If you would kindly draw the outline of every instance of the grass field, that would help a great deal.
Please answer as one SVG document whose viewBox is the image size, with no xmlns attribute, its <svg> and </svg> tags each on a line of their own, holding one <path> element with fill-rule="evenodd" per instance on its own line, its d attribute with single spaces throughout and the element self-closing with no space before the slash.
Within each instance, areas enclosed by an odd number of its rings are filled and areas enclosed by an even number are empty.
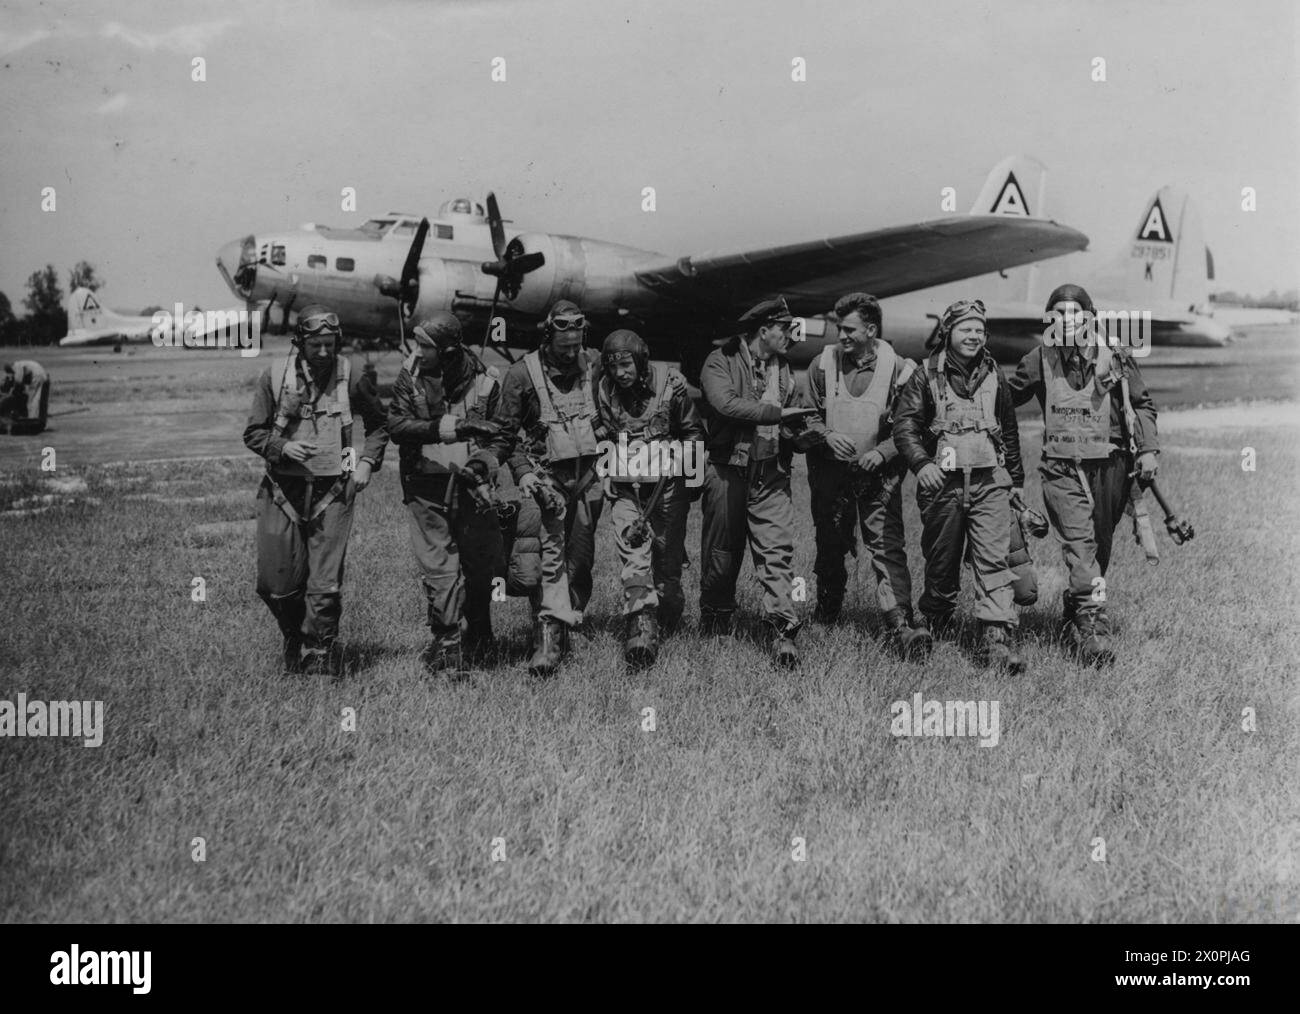
<svg viewBox="0 0 1300 1014">
<path fill-rule="evenodd" d="M 1122 527 L 1110 584 L 1121 662 L 1102 673 L 1076 668 L 1052 641 L 1064 576 L 1053 541 L 1035 543 L 1043 605 L 1023 618 L 1032 669 L 1027 677 L 989 676 L 948 643 L 925 666 L 897 661 L 879 648 L 869 567 L 861 560 L 841 627 L 805 629 L 803 673 L 777 673 L 750 639 L 698 639 L 692 626 L 667 644 L 654 670 L 629 676 L 619 660 L 612 537 L 602 524 L 594 613 L 598 633 L 551 683 L 526 677 L 526 604 L 498 605 L 497 631 L 508 638 L 507 663 L 460 686 L 421 679 L 422 608 L 393 467 L 386 467 L 360 501 L 348 569 L 343 626 L 349 673 L 340 683 L 279 677 L 275 626 L 254 593 L 251 525 L 255 460 L 79 469 L 89 488 L 64 508 L 0 521 L 4 566 L 1 698 L 104 700 L 106 732 L 100 749 L 57 738 L 0 739 L 0 913 L 5 920 L 886 920 L 1294 920 L 1300 913 L 1300 785 L 1297 781 L 1296 431 L 1183 431 L 1169 437 L 1163 468 L 1198 536 L 1149 569 Z M 919 692 L 928 698 L 999 701 L 1000 743 L 984 749 L 973 739 L 893 738 L 889 705 Z M 0 508 L 43 488 L 30 471 L 4 486 Z M 796 569 L 813 587 L 811 524 L 800 532 Z M 809 515 L 802 462 L 794 485 L 801 518 Z M 1258 471 L 1241 471 L 1241 446 L 1256 447 Z M 742 603 L 752 609 L 758 597 L 746 567 Z M 205 578 L 206 602 L 190 601 L 193 577 Z M 1257 732 L 1241 731 L 1245 707 L 1254 708 Z M 909 480 L 910 544 L 919 536 Z M 343 731 L 341 714 L 356 708 L 356 732 Z M 643 708 L 655 708 L 655 731 L 643 731 Z M 699 512 L 694 512 L 689 547 L 698 553 Z M 686 576 L 693 608 L 697 570 Z M 207 858 L 191 858 L 199 836 Z"/>
</svg>

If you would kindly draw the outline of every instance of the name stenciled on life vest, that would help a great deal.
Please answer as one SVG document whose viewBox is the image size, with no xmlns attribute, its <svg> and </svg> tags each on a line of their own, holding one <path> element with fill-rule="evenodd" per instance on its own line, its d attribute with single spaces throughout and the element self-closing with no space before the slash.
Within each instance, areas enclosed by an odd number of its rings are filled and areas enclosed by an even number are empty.
<svg viewBox="0 0 1300 1014">
<path fill-rule="evenodd" d="M 1074 328 L 1067 327 L 1062 312 L 1053 310 L 1043 313 L 1042 321 L 1046 328 L 1043 333 L 1043 343 L 1048 347 L 1067 346 L 1089 348 L 1105 342 L 1110 348 L 1121 347 L 1127 349 L 1134 358 L 1144 358 L 1150 354 L 1152 342 L 1152 313 L 1148 310 L 1105 310 L 1093 312 L 1081 311 L 1074 315 Z"/>
<path fill-rule="evenodd" d="M 701 486 L 704 481 L 706 447 L 703 440 L 685 441 L 674 439 L 629 439 L 627 433 L 620 433 L 617 441 L 601 440 L 597 446 L 598 460 L 596 464 L 596 476 L 619 481 L 684 477 L 686 486 L 693 488 Z"/>
<path fill-rule="evenodd" d="M 152 314 L 150 336 L 154 345 L 159 348 L 213 349 L 220 348 L 237 349 L 241 357 L 250 358 L 258 356 L 261 349 L 261 314 L 243 309 L 219 310 L 185 310 L 182 303 L 176 302 L 173 311 L 159 310 Z"/>
</svg>

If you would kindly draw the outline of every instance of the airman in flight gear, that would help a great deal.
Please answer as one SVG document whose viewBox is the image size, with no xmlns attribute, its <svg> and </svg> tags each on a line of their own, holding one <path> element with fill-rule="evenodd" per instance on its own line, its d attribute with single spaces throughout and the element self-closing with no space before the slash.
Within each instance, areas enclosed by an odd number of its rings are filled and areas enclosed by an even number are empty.
<svg viewBox="0 0 1300 1014">
<path fill-rule="evenodd" d="M 286 672 L 336 673 L 338 662 L 336 648 L 345 557 L 352 522 L 354 499 L 381 465 L 387 438 L 384 409 L 371 378 L 351 368 L 349 359 L 338 354 L 342 333 L 337 315 L 322 304 L 312 304 L 300 312 L 290 355 L 276 358 L 258 380 L 251 413 L 243 435 L 246 446 L 266 460 L 266 471 L 258 495 L 257 546 L 258 550 L 257 589 L 277 621 L 283 637 L 283 664 Z M 366 443 L 358 463 L 352 444 L 353 409 L 362 417 Z"/>
<path fill-rule="evenodd" d="M 596 525 L 602 508 L 602 493 L 596 472 L 598 460 L 598 415 L 593 386 L 598 354 L 583 347 L 589 324 L 579 307 L 568 299 L 555 302 L 544 324 L 542 346 L 509 368 L 504 379 L 499 406 L 493 420 L 500 429 L 487 445 L 509 467 L 521 494 L 535 497 L 541 508 L 541 587 L 531 595 L 534 619 L 534 652 L 528 665 L 534 676 L 553 675 L 567 651 L 569 630 L 580 624 L 591 594 Z"/>
<path fill-rule="evenodd" d="M 876 579 L 877 600 L 887 629 L 904 654 L 922 657 L 930 650 L 931 636 L 924 626 L 915 623 L 904 532 L 902 486 L 908 464 L 897 452 L 893 438 L 893 411 L 898 393 L 916 369 L 916 363 L 899 356 L 882 337 L 882 313 L 876 298 L 864 293 L 850 293 L 834 305 L 839 331 L 838 345 L 827 345 L 807 370 L 810 404 L 818 410 L 795 446 L 806 451 L 816 543 L 817 606 L 813 619 L 828 624 L 839 617 L 847 581 L 845 554 L 856 551 L 855 527 L 860 526 Z"/>
<path fill-rule="evenodd" d="M 792 317 L 783 296 L 757 303 L 739 319 L 745 331 L 708 355 L 702 368 L 701 381 L 707 412 L 709 462 L 704 486 L 700 602 L 702 630 L 713 633 L 730 633 L 736 606 L 735 591 L 747 542 L 763 592 L 763 609 L 770 629 L 774 660 L 785 669 L 799 666 L 799 655 L 794 641 L 802 624 L 792 601 L 794 518 L 790 484 L 791 439 L 813 410 L 801 403 L 784 353 L 789 346 Z"/>
<path fill-rule="evenodd" d="M 616 330 L 603 343 L 597 398 L 603 431 L 609 440 L 628 447 L 627 459 L 631 463 L 641 447 L 647 455 L 633 467 L 616 469 L 607 479 L 606 487 L 621 570 L 625 621 L 624 656 L 629 665 L 636 667 L 651 665 L 657 657 L 660 626 L 672 630 L 679 622 L 685 605 L 681 587 L 689 496 L 681 467 L 669 468 L 665 453 L 675 444 L 702 444 L 704 432 L 682 374 L 664 364 L 651 364 L 646 343 L 632 330 Z"/>
<path fill-rule="evenodd" d="M 44 431 L 48 417 L 49 379 L 47 371 L 37 362 L 26 359 L 4 364 L 4 376 L 0 384 L 0 432 L 6 432 L 16 435 L 34 435 Z"/>
<path fill-rule="evenodd" d="M 1132 493 L 1134 476 L 1147 481 L 1156 477 L 1158 446 L 1156 407 L 1133 358 L 1124 350 L 1111 350 L 1096 326 L 1094 306 L 1086 290 L 1076 285 L 1060 285 L 1048 299 L 1046 311 L 1059 315 L 1061 342 L 1055 347 L 1039 346 L 1025 355 L 1008 381 L 1013 401 L 1017 406 L 1036 396 L 1044 415 L 1044 443 L 1040 469 L 1044 501 L 1051 524 L 1061 540 L 1070 585 L 1063 594 L 1064 634 L 1084 664 L 1106 664 L 1114 661 L 1104 582 L 1110 558 L 1113 535 Z M 1136 449 L 1136 459 L 1129 449 L 1130 437 Z"/>
<path fill-rule="evenodd" d="M 1018 618 L 1012 596 L 1015 576 L 1008 566 L 1012 493 L 1019 497 L 1024 483 L 1017 424 L 1009 390 L 986 344 L 986 315 L 982 301 L 960 300 L 947 308 L 927 348 L 929 356 L 903 388 L 895 410 L 894 439 L 899 451 L 918 478 L 917 496 L 923 522 L 922 547 L 925 558 L 925 589 L 919 607 L 935 634 L 950 628 L 958 595 L 963 557 L 970 563 L 974 578 L 976 600 L 974 614 L 983 626 L 982 654 L 986 663 L 1022 673 L 1026 667 L 1014 644 Z"/>
<path fill-rule="evenodd" d="M 388 415 L 389 436 L 400 447 L 400 473 L 413 550 L 420 568 L 432 640 L 425 657 L 426 669 L 433 675 L 445 672 L 455 678 L 466 674 L 466 662 L 489 653 L 494 641 L 490 614 L 493 578 L 504 573 L 502 537 L 495 513 L 480 510 L 474 487 L 489 482 L 497 467 L 496 457 L 480 445 L 498 430 L 489 420 L 496 411 L 500 389 L 497 369 L 483 364 L 463 343 L 461 324 L 451 312 L 437 311 L 412 330 L 413 348 L 394 384 Z"/>
</svg>

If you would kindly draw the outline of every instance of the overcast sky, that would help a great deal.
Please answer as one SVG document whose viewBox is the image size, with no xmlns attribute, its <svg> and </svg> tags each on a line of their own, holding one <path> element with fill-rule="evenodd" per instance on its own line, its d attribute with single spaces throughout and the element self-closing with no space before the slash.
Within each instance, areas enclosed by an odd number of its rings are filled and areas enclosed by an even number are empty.
<svg viewBox="0 0 1300 1014">
<path fill-rule="evenodd" d="M 966 212 L 990 167 L 1007 153 L 1028 152 L 1049 166 L 1049 215 L 1086 232 L 1096 253 L 1113 256 L 1160 184 L 1180 184 L 1198 201 L 1221 287 L 1263 292 L 1300 286 L 1300 161 L 1296 15 L 1292 1 L 827 3 L 683 2 L 251 2 L 13 3 L 0 1 L 0 289 L 19 307 L 27 275 L 48 261 L 65 270 L 83 257 L 101 269 L 108 305 L 136 310 L 149 303 L 233 304 L 213 262 L 218 245 L 247 232 L 281 230 L 309 221 L 343 225 L 394 208 L 430 213 L 447 197 L 495 192 L 515 226 L 592 236 L 673 254 L 792 241 L 941 216 L 940 189 L 957 187 L 959 209 Z M 343 186 L 357 187 L 357 213 L 339 210 Z M 658 211 L 641 211 L 643 186 L 656 187 Z M 39 210 L 45 186 L 57 188 L 57 212 Z M 1240 210 L 1245 185 L 1257 189 L 1257 212 Z M 206 59 L 206 82 L 191 82 L 191 59 Z M 505 58 L 507 81 L 491 81 L 492 58 Z M 806 60 L 806 82 L 791 81 L 792 58 Z M 1106 59 L 1106 82 L 1090 79 L 1097 56 Z"/>
</svg>

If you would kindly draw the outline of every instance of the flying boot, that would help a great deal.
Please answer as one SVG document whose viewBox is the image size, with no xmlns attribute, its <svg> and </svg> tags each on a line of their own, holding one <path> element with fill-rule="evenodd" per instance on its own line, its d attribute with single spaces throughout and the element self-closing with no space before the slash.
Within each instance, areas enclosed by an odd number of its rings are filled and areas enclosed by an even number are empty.
<svg viewBox="0 0 1300 1014">
<path fill-rule="evenodd" d="M 823 592 L 819 587 L 818 594 L 818 600 L 812 616 L 813 621 L 822 624 L 832 624 L 837 621 L 842 610 L 843 596 L 833 594 L 829 592 Z"/>
<path fill-rule="evenodd" d="M 1014 642 L 1014 633 L 1003 624 L 986 622 L 983 626 L 983 634 L 981 646 L 981 654 L 985 665 L 989 668 L 1004 668 L 1014 675 L 1024 674 L 1028 666 L 1018 651 Z"/>
<path fill-rule="evenodd" d="M 733 632 L 734 612 L 730 610 L 721 610 L 702 608 L 700 616 L 700 631 L 703 636 L 728 636 Z"/>
<path fill-rule="evenodd" d="M 1072 626 L 1074 632 L 1072 641 L 1080 662 L 1085 665 L 1098 667 L 1113 664 L 1116 659 L 1111 639 L 1109 620 L 1104 607 L 1079 611 Z"/>
<path fill-rule="evenodd" d="M 472 610 L 467 606 L 465 613 L 465 624 L 461 637 L 461 651 L 464 661 L 480 661 L 492 655 L 496 646 L 488 609 Z"/>
<path fill-rule="evenodd" d="M 529 661 L 529 674 L 535 677 L 546 678 L 555 674 L 564 656 L 565 638 L 564 625 L 553 617 L 546 616 L 537 618 L 534 627 L 534 651 Z"/>
<path fill-rule="evenodd" d="M 625 617 L 624 658 L 630 668 L 637 669 L 648 667 L 656 661 L 659 645 L 659 632 L 656 611 L 652 608 L 644 608 Z"/>
<path fill-rule="evenodd" d="M 435 631 L 423 657 L 426 673 L 433 678 L 444 676 L 452 680 L 461 680 L 468 677 L 469 673 L 464 663 L 461 633 L 458 626 L 449 631 L 439 633 Z"/>
<path fill-rule="evenodd" d="M 794 640 L 798 630 L 798 625 L 788 629 L 784 629 L 773 623 L 770 626 L 771 648 L 774 662 L 778 667 L 789 670 L 796 669 L 800 663 L 800 656 Z"/>
<path fill-rule="evenodd" d="M 298 675 L 302 673 L 302 638 L 296 634 L 283 636 L 282 653 L 282 663 L 284 675 Z"/>
<path fill-rule="evenodd" d="M 920 659 L 929 656 L 933 646 L 933 639 L 925 624 L 916 622 L 908 611 L 898 608 L 885 612 L 884 620 L 887 631 L 899 651 L 905 658 Z"/>
</svg>

